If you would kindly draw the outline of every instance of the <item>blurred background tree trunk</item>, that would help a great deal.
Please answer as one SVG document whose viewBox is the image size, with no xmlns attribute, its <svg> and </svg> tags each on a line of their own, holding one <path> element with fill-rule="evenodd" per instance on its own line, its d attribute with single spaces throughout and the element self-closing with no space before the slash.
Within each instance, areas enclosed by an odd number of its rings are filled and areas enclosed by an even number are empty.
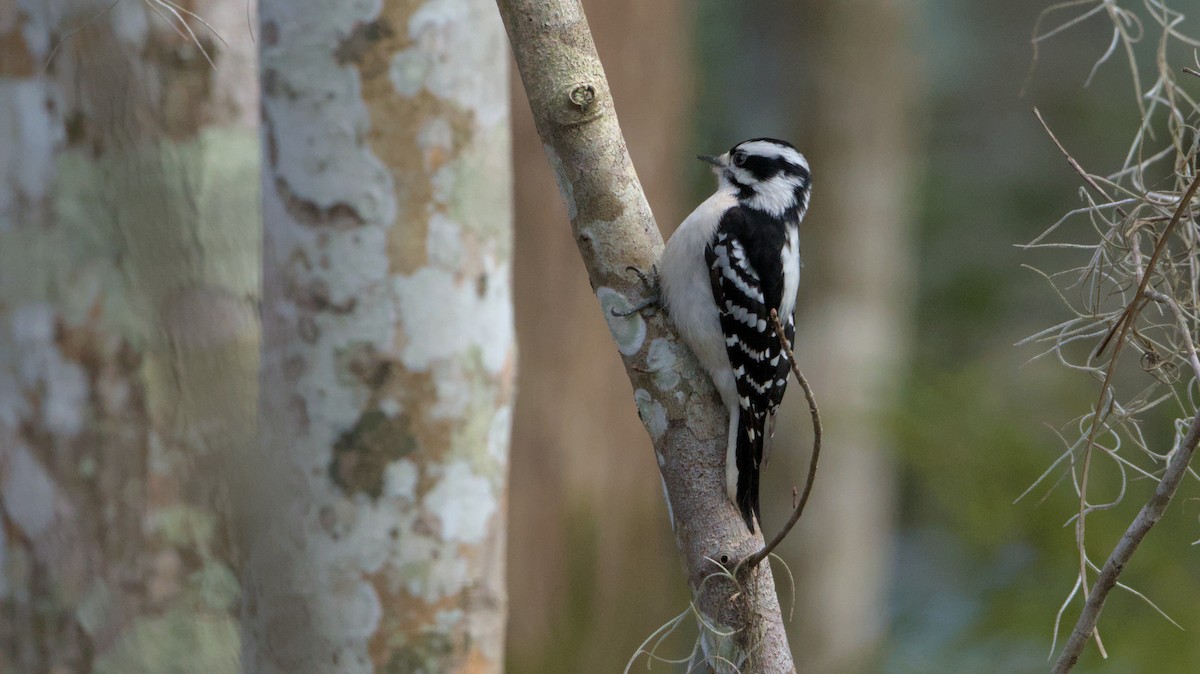
<svg viewBox="0 0 1200 674">
<path fill-rule="evenodd" d="M 796 575 L 797 599 L 790 637 L 802 671 L 832 673 L 869 670 L 886 635 L 889 585 L 899 507 L 891 418 L 910 358 L 916 303 L 914 215 L 921 168 L 922 102 L 911 38 L 912 6 L 886 0 L 869 0 L 852 3 L 772 2 L 758 8 L 751 19 L 801 75 L 799 88 L 778 80 L 790 135 L 807 152 L 814 170 L 814 198 L 801 235 L 805 262 L 797 318 L 797 355 L 814 388 L 823 414 L 825 451 L 808 511 L 779 553 Z M 768 532 L 786 517 L 791 485 L 803 483 L 811 426 L 802 395 L 790 394 L 777 431 L 775 451 L 763 499 Z M 788 40 L 800 42 L 800 49 L 785 49 Z M 772 100 L 764 90 L 755 99 Z"/>
<path fill-rule="evenodd" d="M 6 1 L 0 7 L 0 420 L 0 672 L 109 672 L 238 671 L 237 583 L 227 523 L 228 502 L 219 483 L 226 459 L 253 443 L 257 358 L 258 215 L 257 96 L 253 55 L 246 29 L 247 3 L 228 0 L 199 0 L 188 5 L 228 40 L 227 46 L 193 24 L 213 62 L 142 2 Z"/>
<path fill-rule="evenodd" d="M 628 380 L 579 261 L 562 202 L 533 124 L 525 94 L 517 82 L 513 90 L 517 257 L 515 284 L 521 359 L 513 443 L 512 521 L 508 577 L 512 606 L 510 672 L 619 672 L 642 639 L 673 615 L 646 608 L 687 604 L 687 587 L 678 563 L 652 449 L 637 415 Z M 631 155 L 655 216 L 667 235 L 688 211 L 684 165 L 690 158 L 692 71 L 690 40 L 692 12 L 682 0 L 619 0 L 604 2 L 585 0 L 584 8 L 613 93 Z"/>
<path fill-rule="evenodd" d="M 261 27 L 264 142 L 264 331 L 261 418 L 265 473 L 252 497 L 264 500 L 265 517 L 252 524 L 246 588 L 247 670 L 257 672 L 499 672 L 503 663 L 505 506 L 515 358 L 511 290 L 512 218 L 507 43 L 492 0 L 387 1 L 380 8 L 315 0 L 263 1 Z"/>
</svg>

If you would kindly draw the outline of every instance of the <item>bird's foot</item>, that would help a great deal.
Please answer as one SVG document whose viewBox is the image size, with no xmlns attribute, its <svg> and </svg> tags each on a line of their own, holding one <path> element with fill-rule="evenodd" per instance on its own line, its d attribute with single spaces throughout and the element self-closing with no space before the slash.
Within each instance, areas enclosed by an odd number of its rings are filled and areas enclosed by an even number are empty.
<svg viewBox="0 0 1200 674">
<path fill-rule="evenodd" d="M 610 309 L 612 315 L 619 317 L 627 317 L 648 310 L 647 315 L 652 315 L 662 307 L 657 267 L 653 266 L 650 275 L 635 267 L 629 266 L 626 270 L 635 273 L 643 290 L 643 299 L 627 310 L 621 311 L 615 308 Z"/>
</svg>

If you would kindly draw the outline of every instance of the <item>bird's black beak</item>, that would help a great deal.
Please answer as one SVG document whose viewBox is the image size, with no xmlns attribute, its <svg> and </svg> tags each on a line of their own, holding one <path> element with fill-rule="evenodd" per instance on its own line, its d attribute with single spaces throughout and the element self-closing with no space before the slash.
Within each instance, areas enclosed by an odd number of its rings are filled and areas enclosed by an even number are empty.
<svg viewBox="0 0 1200 674">
<path fill-rule="evenodd" d="M 708 155 L 697 155 L 697 159 L 708 163 L 714 166 L 719 167 L 723 167 L 724 165 L 720 158 L 720 157 Z"/>
</svg>

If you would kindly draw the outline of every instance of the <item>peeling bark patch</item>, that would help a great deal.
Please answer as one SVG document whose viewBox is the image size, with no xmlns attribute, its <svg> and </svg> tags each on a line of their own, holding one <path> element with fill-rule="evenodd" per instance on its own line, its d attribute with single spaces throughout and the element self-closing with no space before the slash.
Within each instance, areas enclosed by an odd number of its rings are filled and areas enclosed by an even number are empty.
<svg viewBox="0 0 1200 674">
<path fill-rule="evenodd" d="M 53 99 L 50 87 L 44 82 L 31 79 L 2 82 L 5 95 L 0 96 L 0 119 L 20 132 L 5 135 L 6 147 L 0 155 L 0 212 L 6 215 L 0 219 L 0 232 L 11 229 L 15 222 L 20 222 L 27 208 L 46 199 L 55 183 L 56 168 L 54 159 L 56 147 L 67 133 L 56 114 L 46 111 L 47 101 Z M 0 54 L 0 65 L 6 59 Z"/>
<path fill-rule="evenodd" d="M 22 443 L 1 454 L 5 460 L 0 465 L 0 494 L 5 512 L 20 529 L 23 536 L 30 538 L 38 538 L 48 529 L 55 519 L 55 502 L 58 492 L 52 479 Z"/>
<path fill-rule="evenodd" d="M 505 404 L 498 409 L 490 424 L 487 436 L 487 443 L 488 455 L 496 465 L 507 465 L 507 452 L 512 432 L 512 404 Z"/>
<path fill-rule="evenodd" d="M 393 57 L 390 67 L 389 74 L 392 84 L 398 94 L 404 97 L 413 97 L 420 91 L 429 67 L 427 61 L 418 52 L 400 52 Z"/>
<path fill-rule="evenodd" d="M 153 396 L 143 386 L 156 356 L 101 326 L 112 317 L 97 296 L 89 309 L 70 310 L 35 304 L 19 306 L 12 314 L 11 338 L 0 329 L 0 356 L 12 353 L 3 347 L 16 346 L 20 362 L 0 362 L 0 392 L 11 372 L 27 404 L 14 421 L 0 409 L 0 438 L 6 424 L 19 425 L 22 438 L 7 449 L 0 440 L 0 488 L 6 520 L 19 529 L 38 572 L 55 585 L 34 590 L 30 598 L 46 616 L 46 643 L 61 643 L 46 671 L 159 671 L 185 658 L 205 671 L 232 671 L 236 666 L 237 623 L 227 619 L 239 588 L 230 570 L 217 560 L 224 552 L 216 514 L 208 510 L 206 463 L 188 450 L 202 433 L 195 424 L 185 441 L 153 424 L 146 410 Z M 79 313 L 78 323 L 65 317 Z M 84 655 L 74 651 L 83 642 Z M 110 560 L 97 567 L 95 559 Z"/>
<path fill-rule="evenodd" d="M 463 267 L 464 251 L 462 228 L 458 223 L 442 213 L 433 213 L 429 219 L 427 242 L 428 257 L 430 262 L 439 266 L 449 269 L 454 269 Z"/>
<path fill-rule="evenodd" d="M 278 29 L 282 36 L 274 46 L 263 45 L 261 64 L 265 83 L 263 101 L 264 136 L 274 148 L 274 177 L 286 182 L 291 194 L 301 195 L 316 206 L 317 215 L 342 203 L 363 222 L 387 227 L 394 221 L 397 210 L 393 177 L 386 166 L 364 142 L 372 130 L 362 98 L 357 74 L 337 64 L 331 56 L 346 35 L 351 34 L 365 7 L 337 3 L 296 13 L 322 29 L 312 31 L 305 40 L 288 40 L 289 32 L 306 30 L 294 22 L 295 16 L 289 16 Z M 267 12 L 263 21 L 278 21 Z M 277 131 L 286 142 L 276 138 Z"/>
<path fill-rule="evenodd" d="M 410 276 L 395 278 L 394 285 L 397 308 L 406 338 L 402 353 L 403 365 L 419 372 L 427 371 L 438 361 L 459 357 L 473 347 L 479 350 L 484 367 L 492 374 L 501 373 L 513 345 L 513 333 L 506 327 L 512 325 L 512 306 L 508 299 L 510 295 L 509 271 L 507 267 L 485 262 L 485 271 L 494 280 L 486 285 L 484 297 L 479 295 L 477 284 L 459 278 L 451 272 L 427 267 Z"/>
<path fill-rule="evenodd" d="M 664 435 L 668 428 L 668 422 L 665 407 L 659 402 L 653 399 L 649 392 L 644 389 L 636 389 L 635 394 L 635 402 L 637 406 L 639 416 L 655 443 Z"/>
<path fill-rule="evenodd" d="M 448 541 L 477 544 L 482 541 L 488 530 L 488 523 L 497 509 L 497 503 L 489 482 L 485 477 L 475 474 L 465 461 L 457 461 L 447 466 L 444 475 L 425 497 L 425 507 L 440 520 L 442 537 Z"/>
<path fill-rule="evenodd" d="M 30 304 L 19 307 L 12 312 L 10 319 L 11 334 L 18 353 L 23 353 L 24 357 L 16 372 L 21 384 L 28 388 L 40 389 L 41 426 L 50 433 L 65 439 L 72 439 L 82 431 L 85 421 L 84 413 L 89 396 L 89 378 L 83 367 L 62 352 L 58 343 L 64 333 L 62 326 L 57 323 L 54 310 L 46 304 Z"/>
<path fill-rule="evenodd" d="M 680 382 L 680 376 L 676 369 L 677 358 L 670 342 L 665 338 L 655 338 L 651 343 L 647 357 L 647 365 L 654 374 L 654 380 L 657 387 L 664 392 L 674 389 Z"/>
<path fill-rule="evenodd" d="M 368 343 L 358 343 L 347 348 L 338 355 L 339 369 L 343 369 L 372 390 L 381 389 L 395 374 L 394 364 L 379 353 L 374 344 Z M 392 398 L 382 398 L 378 405 L 379 410 L 389 418 L 394 417 L 404 409 L 399 400 Z"/>
<path fill-rule="evenodd" d="M 377 499 L 383 491 L 386 469 L 389 464 L 412 453 L 418 447 L 410 429 L 410 421 L 407 415 L 401 414 L 391 417 L 379 410 L 370 410 L 361 415 L 354 428 L 342 434 L 334 446 L 333 460 L 330 466 L 330 473 L 333 480 L 346 494 L 363 493 Z"/>
<path fill-rule="evenodd" d="M 419 472 L 416 464 L 412 460 L 402 459 L 393 462 L 387 466 L 384 476 L 385 496 L 389 498 L 395 498 L 411 501 L 415 500 Z M 398 538 L 398 529 L 392 528 L 392 538 Z"/>
<path fill-rule="evenodd" d="M 451 101 L 463 109 L 472 111 L 479 126 L 488 127 L 501 123 L 507 116 L 506 79 L 492 76 L 492 69 L 477 67 L 481 63 L 487 63 L 505 50 L 503 32 L 490 30 L 478 31 L 482 15 L 494 13 L 490 3 L 470 2 L 459 0 L 431 0 L 422 4 L 408 21 L 408 35 L 413 46 L 395 54 L 391 69 L 391 78 L 397 92 L 405 96 L 411 96 L 423 89 L 446 101 Z M 439 45 L 454 45 L 448 49 Z"/>
<path fill-rule="evenodd" d="M 386 19 L 379 19 L 366 23 L 356 24 L 352 32 L 340 42 L 334 53 L 335 59 L 339 65 L 345 66 L 351 63 L 361 64 L 365 55 L 372 49 L 374 43 L 394 36 L 395 32 Z"/>
<path fill-rule="evenodd" d="M 322 206 L 314 201 L 301 198 L 294 194 L 284 179 L 276 178 L 276 190 L 287 211 L 298 223 L 314 227 L 328 227 L 336 229 L 349 229 L 362 226 L 366 223 L 353 206 L 347 203 L 335 201 L 327 206 Z"/>
<path fill-rule="evenodd" d="M 155 62 L 161 67 L 160 92 L 149 88 L 142 94 L 150 106 L 158 106 L 155 116 L 162 131 L 170 138 L 181 141 L 195 137 L 204 127 L 214 121 L 210 106 L 218 76 L 209 59 L 221 69 L 230 65 L 224 53 L 224 45 L 211 37 L 208 31 L 198 32 L 193 36 L 183 37 L 176 31 L 160 31 L 151 29 L 144 39 L 140 34 L 131 42 L 144 42 L 144 57 Z M 145 28 L 141 26 L 127 26 L 136 34 Z"/>
</svg>

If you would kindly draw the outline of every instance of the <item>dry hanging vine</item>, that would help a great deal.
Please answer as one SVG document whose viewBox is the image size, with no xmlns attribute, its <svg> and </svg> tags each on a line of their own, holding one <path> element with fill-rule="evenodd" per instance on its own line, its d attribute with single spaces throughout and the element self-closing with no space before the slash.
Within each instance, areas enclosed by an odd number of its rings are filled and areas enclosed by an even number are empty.
<svg viewBox="0 0 1200 674">
<path fill-rule="evenodd" d="M 1126 57 L 1140 117 L 1121 167 L 1104 175 L 1088 171 L 1074 158 L 1035 109 L 1038 120 L 1085 184 L 1079 190 L 1084 205 L 1069 212 L 1025 247 L 1029 249 L 1056 249 L 1084 256 L 1080 264 L 1060 272 L 1037 271 L 1048 281 L 1073 316 L 1020 342 L 1046 346 L 1034 359 L 1052 355 L 1066 368 L 1086 373 L 1101 384 L 1093 410 L 1074 421 L 1075 433 L 1060 456 L 1029 490 L 1057 472 L 1069 474 L 1080 504 L 1072 519 L 1080 563 L 1075 582 L 1056 619 L 1055 634 L 1065 609 L 1081 591 L 1086 596 L 1081 613 L 1052 671 L 1070 672 L 1090 638 L 1104 654 L 1096 623 L 1111 588 L 1126 587 L 1116 580 L 1150 528 L 1161 518 L 1185 475 L 1200 436 L 1197 389 L 1200 384 L 1200 361 L 1194 345 L 1200 330 L 1200 258 L 1194 200 L 1200 183 L 1198 165 L 1200 106 L 1197 102 L 1200 80 L 1178 60 L 1200 44 L 1183 31 L 1185 16 L 1157 0 L 1145 0 L 1142 12 L 1106 0 L 1077 0 L 1048 7 L 1039 21 L 1069 8 L 1078 13 L 1043 33 L 1035 27 L 1034 48 L 1041 42 L 1095 15 L 1106 15 L 1112 23 L 1112 40 L 1092 72 L 1120 50 Z M 1089 557 L 1085 524 L 1090 514 L 1114 507 L 1125 496 L 1128 473 L 1152 479 L 1157 487 L 1101 568 Z M 1149 410 L 1169 411 L 1175 418 L 1173 445 L 1165 452 L 1152 449 L 1144 436 L 1141 418 Z M 1098 503 L 1090 500 L 1088 487 L 1098 458 L 1108 459 L 1120 478 L 1121 490 L 1114 499 Z M 1157 39 L 1153 69 L 1142 66 L 1135 45 L 1152 35 Z"/>
</svg>

